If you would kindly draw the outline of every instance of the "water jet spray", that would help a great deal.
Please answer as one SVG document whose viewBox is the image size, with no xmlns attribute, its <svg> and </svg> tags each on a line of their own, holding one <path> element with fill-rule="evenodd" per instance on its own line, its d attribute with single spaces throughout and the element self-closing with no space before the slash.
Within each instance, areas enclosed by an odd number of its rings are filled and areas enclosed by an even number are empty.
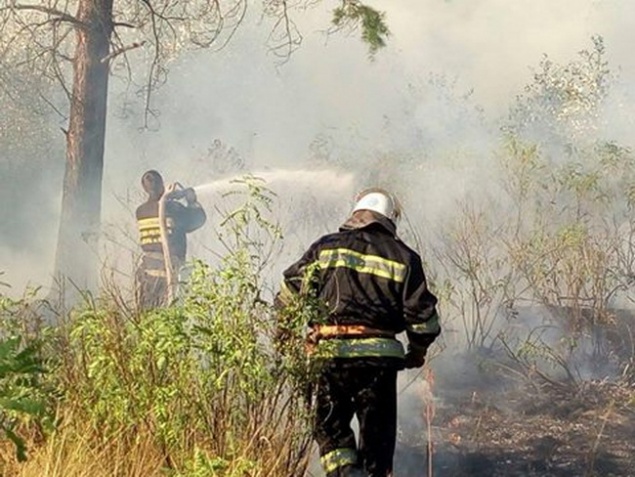
<svg viewBox="0 0 635 477">
<path fill-rule="evenodd" d="M 292 170 L 282 169 L 241 173 L 202 184 L 191 186 L 197 194 L 204 194 L 229 188 L 239 180 L 244 177 L 250 177 L 261 180 L 268 185 L 283 183 L 290 183 L 297 186 L 304 186 L 308 188 L 314 187 L 321 190 L 328 188 L 337 191 L 352 189 L 354 176 L 352 173 L 342 173 L 339 171 L 327 169 L 314 170 L 308 169 L 296 169 Z"/>
</svg>

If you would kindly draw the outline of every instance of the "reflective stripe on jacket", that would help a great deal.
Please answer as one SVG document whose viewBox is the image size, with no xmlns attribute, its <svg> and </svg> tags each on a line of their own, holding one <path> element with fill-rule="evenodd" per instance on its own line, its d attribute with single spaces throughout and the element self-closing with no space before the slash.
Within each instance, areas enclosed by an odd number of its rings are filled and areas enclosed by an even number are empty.
<svg viewBox="0 0 635 477">
<path fill-rule="evenodd" d="M 276 298 L 277 307 L 281 307 L 290 303 L 298 296 L 314 295 L 324 306 L 327 316 L 317 317 L 307 325 L 313 327 L 319 325 L 359 325 L 396 334 L 406 331 L 410 346 L 425 350 L 441 332 L 436 308 L 437 298 L 429 291 L 420 256 L 396 237 L 394 224 L 386 218 L 378 216 L 368 223 L 351 225 L 345 224 L 338 232 L 324 236 L 314 243 L 300 259 L 286 270 L 280 292 Z M 390 338 L 370 337 L 357 337 L 353 339 L 320 340 L 319 347 L 329 348 L 332 357 L 403 357 L 403 347 L 399 341 Z"/>
<path fill-rule="evenodd" d="M 147 217 L 149 218 L 138 219 L 137 223 L 139 232 L 140 241 L 141 245 L 161 243 L 161 230 L 159 217 Z M 167 233 L 171 234 L 172 232 L 174 221 L 170 218 L 166 218 L 166 225 Z"/>
<path fill-rule="evenodd" d="M 186 260 L 187 246 L 186 234 L 200 228 L 206 222 L 206 213 L 198 203 L 185 206 L 176 200 L 168 200 L 165 205 L 166 226 L 170 244 L 170 250 L 173 260 L 177 259 L 182 262 Z M 144 252 L 162 252 L 162 248 L 159 215 L 159 202 L 155 200 L 149 200 L 137 208 L 136 215 L 141 247 Z"/>
<path fill-rule="evenodd" d="M 324 470 L 327 474 L 335 471 L 341 467 L 348 466 L 352 466 L 357 464 L 358 458 L 356 450 L 349 448 L 343 448 L 339 449 L 336 449 L 320 457 L 320 462 Z"/>
<path fill-rule="evenodd" d="M 315 349 L 313 356 L 319 358 L 378 358 L 382 357 L 393 358 L 404 358 L 404 348 L 400 341 L 392 338 L 350 338 L 345 339 L 319 340 Z"/>
</svg>

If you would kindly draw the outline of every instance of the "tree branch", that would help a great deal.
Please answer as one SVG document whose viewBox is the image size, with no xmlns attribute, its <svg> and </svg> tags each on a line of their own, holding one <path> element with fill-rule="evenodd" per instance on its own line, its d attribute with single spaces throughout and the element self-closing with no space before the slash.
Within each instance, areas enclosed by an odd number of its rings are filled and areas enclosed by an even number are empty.
<svg viewBox="0 0 635 477">
<path fill-rule="evenodd" d="M 214 40 L 219 37 L 221 31 L 224 29 L 226 20 L 237 16 L 235 23 L 229 27 L 229 33 L 226 38 L 219 47 L 218 47 L 213 50 L 218 51 L 224 49 L 234 36 L 239 26 L 245 18 L 247 9 L 247 1 L 240 2 L 236 2 L 235 6 L 224 15 L 223 14 L 218 0 L 214 0 L 214 4 L 218 12 L 219 20 L 216 31 Z"/>
<path fill-rule="evenodd" d="M 57 17 L 56 19 L 60 21 L 65 21 L 79 27 L 84 28 L 88 26 L 74 16 L 56 9 L 39 5 L 14 5 L 0 8 L 0 11 L 33 11 Z"/>
<path fill-rule="evenodd" d="M 130 28 L 133 29 L 138 28 L 138 27 L 132 24 L 123 22 L 113 22 L 112 24 L 113 28 L 120 27 Z"/>
<path fill-rule="evenodd" d="M 150 109 L 152 88 L 152 83 L 156 68 L 158 68 L 158 64 L 160 56 L 160 41 L 158 32 L 157 19 L 161 17 L 155 10 L 149 0 L 141 0 L 146 6 L 150 12 L 152 28 L 152 32 L 154 39 L 154 56 L 150 66 L 150 69 L 148 75 L 146 96 L 145 100 L 144 127 L 148 128 L 148 118 L 151 113 Z"/>
<path fill-rule="evenodd" d="M 302 37 L 295 24 L 291 19 L 289 13 L 289 8 L 287 0 L 282 0 L 281 5 L 281 13 L 270 34 L 269 39 L 275 41 L 274 37 L 276 32 L 280 28 L 282 32 L 277 43 L 270 47 L 270 51 L 279 57 L 283 59 L 283 63 L 289 60 L 294 50 L 298 48 L 302 41 Z"/>
<path fill-rule="evenodd" d="M 135 42 L 127 46 L 122 47 L 117 49 L 106 56 L 99 61 L 102 63 L 104 63 L 112 59 L 117 56 L 126 52 L 143 46 L 146 42 L 145 40 L 140 42 Z"/>
</svg>

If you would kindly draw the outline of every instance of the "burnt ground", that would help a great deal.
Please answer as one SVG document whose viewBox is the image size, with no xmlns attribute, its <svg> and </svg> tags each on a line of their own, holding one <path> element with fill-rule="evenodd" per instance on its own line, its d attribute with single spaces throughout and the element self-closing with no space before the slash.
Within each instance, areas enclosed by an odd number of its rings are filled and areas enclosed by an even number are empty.
<svg viewBox="0 0 635 477">
<path fill-rule="evenodd" d="M 432 422 L 433 449 L 432 454 L 433 474 L 442 477 L 494 477 L 501 476 L 548 477 L 635 476 L 635 386 L 617 382 L 593 381 L 564 384 L 548 384 L 514 380 L 470 384 L 460 379 L 444 379 L 437 375 L 431 388 L 434 398 L 430 401 L 430 387 L 421 378 L 410 384 L 400 403 L 399 443 L 395 456 L 395 477 L 427 477 L 425 409 L 435 412 Z M 424 402 L 433 402 L 433 407 L 427 408 Z"/>
</svg>

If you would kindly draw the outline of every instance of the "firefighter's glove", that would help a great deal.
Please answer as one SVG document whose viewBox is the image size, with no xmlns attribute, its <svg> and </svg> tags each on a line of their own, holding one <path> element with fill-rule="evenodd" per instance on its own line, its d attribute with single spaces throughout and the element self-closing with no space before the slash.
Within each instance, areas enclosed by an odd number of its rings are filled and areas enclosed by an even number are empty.
<svg viewBox="0 0 635 477">
<path fill-rule="evenodd" d="M 425 362 L 425 357 L 426 353 L 425 350 L 411 349 L 406 353 L 404 365 L 405 369 L 419 368 L 423 366 Z"/>
<path fill-rule="evenodd" d="M 197 202 L 197 196 L 195 190 L 192 188 L 188 188 L 183 191 L 183 195 L 185 199 L 188 204 L 193 204 Z"/>
</svg>

